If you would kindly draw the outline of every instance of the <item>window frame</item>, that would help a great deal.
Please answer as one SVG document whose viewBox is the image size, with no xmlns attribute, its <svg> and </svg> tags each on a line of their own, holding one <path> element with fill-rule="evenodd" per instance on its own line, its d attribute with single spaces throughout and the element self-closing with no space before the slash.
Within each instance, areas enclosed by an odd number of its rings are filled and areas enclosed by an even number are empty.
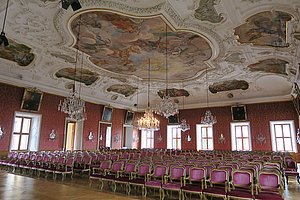
<svg viewBox="0 0 300 200">
<path fill-rule="evenodd" d="M 29 146 L 31 131 L 32 126 L 32 122 L 33 118 L 32 117 L 22 116 L 15 116 L 14 119 L 13 130 L 12 134 L 11 141 L 10 149 L 13 151 L 27 151 Z M 28 136 L 26 149 L 20 149 L 21 145 L 22 137 L 23 136 L 25 135 Z M 28 133 L 23 133 L 24 118 L 30 120 L 29 124 Z M 14 141 L 13 140 L 15 139 L 13 139 L 15 135 L 19 135 L 18 144 L 18 145 L 17 149 L 12 149 L 11 145 L 12 145 Z M 17 118 L 21 118 L 20 132 L 15 132 L 15 128 L 16 120 Z"/>
<path fill-rule="evenodd" d="M 298 152 L 296 140 L 296 134 L 294 122 L 293 120 L 281 120 L 277 121 L 270 121 L 270 130 L 272 142 L 272 149 L 273 151 L 282 152 L 293 152 L 297 153 Z M 276 134 L 275 129 L 275 125 L 286 125 L 288 124 L 290 128 L 290 137 L 284 137 L 283 131 L 282 133 L 282 137 L 278 137 L 274 134 Z M 276 138 L 281 138 L 283 139 L 283 143 L 284 151 L 278 151 L 277 145 Z M 289 138 L 291 139 L 291 143 L 292 151 L 287 151 L 285 150 L 285 146 L 286 146 L 284 138 Z"/>
<path fill-rule="evenodd" d="M 182 148 L 182 132 L 179 126 L 177 125 L 167 125 L 167 148 L 170 149 L 181 150 Z M 174 148 L 173 143 L 175 139 L 176 146 Z M 173 138 L 174 132 L 172 131 L 176 130 L 175 134 L 177 135 L 174 137 Z"/>
<path fill-rule="evenodd" d="M 145 129 L 141 130 L 141 149 L 154 149 L 154 130 L 143 130 Z M 150 136 L 151 137 L 147 137 L 149 136 L 149 132 L 151 136 L 152 135 L 152 137 Z"/>
<path fill-rule="evenodd" d="M 251 131 L 250 122 L 248 121 L 246 122 L 232 122 L 230 123 L 231 141 L 231 146 L 232 151 L 252 151 L 252 144 Z M 248 133 L 248 137 L 244 137 L 243 134 L 243 128 L 241 128 L 241 136 L 239 137 L 236 136 L 236 128 L 237 126 L 241 126 L 242 127 L 247 126 Z M 242 149 L 238 149 L 237 146 L 237 138 L 241 139 L 243 145 L 244 143 L 244 139 L 248 138 L 248 143 L 249 149 L 245 149 L 245 147 L 246 146 L 242 145 Z"/>
<path fill-rule="evenodd" d="M 214 150 L 214 136 L 213 125 L 199 124 L 196 125 L 197 146 L 197 150 L 210 150 Z M 208 137 L 208 129 L 210 128 L 212 132 L 212 137 Z M 202 134 L 203 136 L 202 131 L 204 127 L 206 130 L 206 137 L 203 137 Z M 203 147 L 203 140 L 206 140 L 207 148 L 205 149 Z M 212 148 L 208 148 L 209 140 L 212 140 Z"/>
</svg>

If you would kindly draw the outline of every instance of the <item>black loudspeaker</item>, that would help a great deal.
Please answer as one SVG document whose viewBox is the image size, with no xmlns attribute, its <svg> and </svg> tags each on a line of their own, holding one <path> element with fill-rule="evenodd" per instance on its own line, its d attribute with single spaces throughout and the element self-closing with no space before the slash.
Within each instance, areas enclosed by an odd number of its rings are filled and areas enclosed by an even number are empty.
<svg viewBox="0 0 300 200">
<path fill-rule="evenodd" d="M 247 120 L 246 111 L 246 107 L 242 105 L 238 105 L 240 106 L 233 106 L 231 107 L 232 119 L 234 121 L 243 121 Z"/>
</svg>

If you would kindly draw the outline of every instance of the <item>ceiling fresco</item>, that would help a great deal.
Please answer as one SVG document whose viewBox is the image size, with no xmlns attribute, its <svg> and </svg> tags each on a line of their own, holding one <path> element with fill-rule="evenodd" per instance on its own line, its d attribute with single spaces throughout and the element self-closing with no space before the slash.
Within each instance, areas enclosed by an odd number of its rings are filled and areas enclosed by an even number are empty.
<svg viewBox="0 0 300 200">
<path fill-rule="evenodd" d="M 0 58 L 6 59 L 17 63 L 18 65 L 22 66 L 26 66 L 30 64 L 33 60 L 34 59 L 34 55 L 31 51 L 31 48 L 25 45 L 26 44 L 21 44 L 11 40 L 9 40 L 9 46 L 5 47 L 2 45 L 0 45 Z"/>
<path fill-rule="evenodd" d="M 239 89 L 246 90 L 249 88 L 249 83 L 243 80 L 227 80 L 229 81 L 224 81 L 213 83 L 213 84 L 209 86 L 209 90 L 211 93 L 215 93 L 219 92 L 235 90 Z"/>
<path fill-rule="evenodd" d="M 288 46 L 287 39 L 286 31 L 287 27 L 287 22 L 291 20 L 292 16 L 286 12 L 276 11 L 266 11 L 254 15 L 247 19 L 245 23 L 235 28 L 235 33 L 238 37 L 238 41 L 241 43 L 250 43 L 256 45 L 263 46 L 284 47 Z"/>
<path fill-rule="evenodd" d="M 190 95 L 188 91 L 184 89 L 180 89 L 172 88 L 171 89 L 167 89 L 168 95 L 171 97 L 179 97 L 183 96 L 188 97 Z M 166 93 L 166 89 L 162 90 L 159 90 L 158 93 L 159 97 L 162 98 L 164 97 Z"/>
<path fill-rule="evenodd" d="M 75 68 L 63 68 L 56 72 L 55 75 L 58 78 L 64 78 L 72 80 L 76 79 L 75 80 L 82 83 L 83 83 L 87 86 L 88 86 L 94 83 L 98 78 L 98 74 L 87 69 L 76 69 L 75 71 Z"/>
<path fill-rule="evenodd" d="M 168 87 L 168 93 L 174 101 L 185 97 L 185 109 L 206 107 L 206 96 L 208 91 L 210 106 L 228 106 L 242 104 L 290 100 L 293 83 L 297 82 L 300 86 L 299 66 L 300 60 L 300 0 L 294 0 L 160 0 L 149 1 L 141 0 L 79 0 L 82 8 L 75 11 L 70 7 L 63 10 L 61 0 L 40 0 L 18 1 L 9 1 L 8 15 L 5 28 L 5 34 L 9 39 L 9 47 L 0 46 L 0 82 L 23 87 L 35 87 L 42 91 L 67 97 L 71 88 L 81 82 L 81 97 L 88 102 L 130 110 L 142 110 L 148 106 L 148 83 L 150 83 L 149 96 L 150 105 L 154 107 L 159 104 Z M 0 16 L 4 16 L 6 3 L 0 4 Z M 75 72 L 76 59 L 82 63 L 81 67 L 77 67 Z M 77 54 L 82 56 L 80 60 L 75 58 Z M 139 107 L 134 105 L 138 97 Z M 150 69 L 150 81 L 147 77 Z"/>
<path fill-rule="evenodd" d="M 166 66 L 166 24 L 160 17 L 156 17 L 148 19 L 135 18 L 123 16 L 117 14 L 105 12 L 90 12 L 82 14 L 73 21 L 71 25 L 74 35 L 78 35 L 79 25 L 79 21 L 81 18 L 80 29 L 79 49 L 90 56 L 90 60 L 96 65 L 107 70 L 120 74 L 133 75 L 143 78 L 147 78 L 148 72 L 148 60 L 150 57 L 151 63 L 151 78 L 156 79 L 165 79 L 164 73 Z M 168 73 L 169 79 L 174 80 L 188 79 L 193 77 L 198 73 L 204 69 L 206 65 L 204 61 L 208 60 L 212 55 L 212 50 L 207 41 L 198 35 L 186 32 L 174 32 L 168 26 L 167 31 L 167 59 L 173 62 L 168 62 Z"/>
<path fill-rule="evenodd" d="M 279 59 L 266 59 L 250 65 L 248 67 L 250 71 L 259 71 L 269 73 L 273 73 L 278 74 L 287 75 L 286 71 L 286 67 L 288 63 L 289 62 Z"/>
<path fill-rule="evenodd" d="M 108 88 L 107 89 L 108 92 L 113 92 L 121 94 L 125 96 L 126 97 L 128 97 L 132 95 L 137 91 L 137 87 L 134 87 L 130 85 L 126 85 L 116 84 L 117 85 L 112 85 Z"/>
</svg>

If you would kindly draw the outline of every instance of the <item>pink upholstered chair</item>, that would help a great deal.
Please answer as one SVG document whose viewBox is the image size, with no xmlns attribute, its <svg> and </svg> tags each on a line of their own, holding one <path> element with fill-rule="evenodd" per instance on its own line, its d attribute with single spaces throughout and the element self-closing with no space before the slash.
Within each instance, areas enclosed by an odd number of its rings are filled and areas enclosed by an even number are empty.
<svg viewBox="0 0 300 200">
<path fill-rule="evenodd" d="M 54 172 L 55 172 L 58 166 L 63 165 L 65 164 L 66 158 L 63 156 L 59 156 L 61 157 L 56 157 L 56 159 L 52 160 L 51 164 L 44 170 L 45 174 L 45 178 L 47 178 L 49 174 L 52 174 L 53 176 L 53 178 L 55 178 L 54 176 Z"/>
<path fill-rule="evenodd" d="M 230 183 L 229 191 L 227 195 L 228 199 L 254 199 L 254 185 L 253 174 L 251 171 L 243 170 L 234 170 L 232 176 L 232 180 Z M 232 186 L 232 190 L 231 188 Z"/>
<path fill-rule="evenodd" d="M 85 155 L 80 163 L 77 163 L 76 167 L 75 165 L 73 169 L 74 173 L 78 172 L 80 175 L 81 176 L 82 176 L 84 172 L 88 172 L 88 175 L 90 175 L 91 161 L 92 158 L 88 155 Z"/>
<path fill-rule="evenodd" d="M 101 161 L 100 165 L 97 169 L 96 167 L 92 169 L 92 175 L 91 173 L 89 178 L 90 180 L 90 187 L 92 184 L 92 180 L 98 180 L 98 181 L 106 174 L 106 170 L 107 171 L 111 168 L 111 164 L 112 164 L 111 160 L 103 160 L 105 161 Z M 99 186 L 100 188 L 100 185 Z"/>
<path fill-rule="evenodd" d="M 185 167 L 181 166 L 176 166 L 174 165 L 170 167 L 169 175 L 165 175 L 164 180 L 164 182 L 161 187 L 162 199 L 164 199 L 165 195 L 165 191 L 177 191 L 179 196 L 179 199 L 181 199 L 181 187 L 183 186 L 183 182 L 185 177 Z"/>
<path fill-rule="evenodd" d="M 120 161 L 115 161 L 112 165 L 111 169 L 105 170 L 105 172 L 103 176 L 101 177 L 99 181 L 100 181 L 101 185 L 100 189 L 102 190 L 104 185 L 104 181 L 109 182 L 107 183 L 114 182 L 117 177 L 118 179 L 118 172 L 123 170 L 124 164 L 124 162 Z"/>
<path fill-rule="evenodd" d="M 261 171 L 259 174 L 255 199 L 266 199 L 279 200 L 283 199 L 282 196 L 283 191 L 283 187 L 281 179 L 282 179 L 281 175 L 275 172 Z"/>
<path fill-rule="evenodd" d="M 129 180 L 128 191 L 127 191 L 129 196 L 131 189 L 132 184 L 134 186 L 138 186 L 142 188 L 142 195 L 144 195 L 144 191 L 145 185 L 144 187 L 147 177 L 147 175 L 150 174 L 151 170 L 151 164 L 149 163 L 140 163 L 137 167 L 137 168 L 136 172 L 132 172 L 131 175 L 131 180 Z"/>
<path fill-rule="evenodd" d="M 147 195 L 147 188 L 159 189 L 159 194 L 161 199 L 161 188 L 164 180 L 164 176 L 168 174 L 168 167 L 165 165 L 155 165 L 154 168 L 153 173 L 147 175 L 147 181 L 145 183 L 145 198 Z"/>
<path fill-rule="evenodd" d="M 54 173 L 54 179 L 56 179 L 57 175 L 57 174 L 61 174 L 62 176 L 62 181 L 64 181 L 64 178 L 65 180 L 67 174 L 71 174 L 71 179 L 73 179 L 73 171 L 74 161 L 74 157 L 68 157 L 65 163 L 61 164 L 57 164 L 56 170 L 52 173 Z"/>
<path fill-rule="evenodd" d="M 284 174 L 286 179 L 286 184 L 288 184 L 288 179 L 290 176 L 298 178 L 297 179 L 297 181 L 300 185 L 300 179 L 299 172 L 297 172 L 297 165 L 296 161 L 292 160 L 288 160 L 287 162 L 286 160 L 286 166 L 284 170 Z"/>
<path fill-rule="evenodd" d="M 135 172 L 137 164 L 138 163 L 126 163 L 124 169 L 124 170 L 118 172 L 118 173 L 117 177 L 113 183 L 114 187 L 113 191 L 115 192 L 117 187 L 115 186 L 118 184 L 125 185 L 126 192 L 128 193 L 128 186 L 129 182 L 132 178 L 132 173 Z"/>
<path fill-rule="evenodd" d="M 202 192 L 204 196 L 209 196 L 220 197 L 224 199 L 226 199 L 228 185 L 229 181 L 229 177 L 228 172 L 226 169 L 212 169 L 210 179 L 208 180 L 209 184 L 209 187 L 203 190 L 203 192 Z"/>
<path fill-rule="evenodd" d="M 184 180 L 184 184 L 182 187 L 182 196 L 184 200 L 184 196 L 187 193 L 194 194 L 198 194 L 200 197 L 201 200 L 203 188 L 206 188 L 206 170 L 205 168 L 197 167 L 191 167 L 189 170 L 189 174 Z"/>
</svg>

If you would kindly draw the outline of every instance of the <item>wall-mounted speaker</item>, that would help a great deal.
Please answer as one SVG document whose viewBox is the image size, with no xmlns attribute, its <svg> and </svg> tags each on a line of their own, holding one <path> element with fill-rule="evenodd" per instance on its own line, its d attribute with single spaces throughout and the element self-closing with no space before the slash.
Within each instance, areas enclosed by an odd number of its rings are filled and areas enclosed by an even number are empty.
<svg viewBox="0 0 300 200">
<path fill-rule="evenodd" d="M 231 107 L 232 119 L 234 121 L 243 121 L 247 120 L 246 109 L 247 108 L 243 105 L 238 105 L 240 106 L 233 106 Z"/>
</svg>

